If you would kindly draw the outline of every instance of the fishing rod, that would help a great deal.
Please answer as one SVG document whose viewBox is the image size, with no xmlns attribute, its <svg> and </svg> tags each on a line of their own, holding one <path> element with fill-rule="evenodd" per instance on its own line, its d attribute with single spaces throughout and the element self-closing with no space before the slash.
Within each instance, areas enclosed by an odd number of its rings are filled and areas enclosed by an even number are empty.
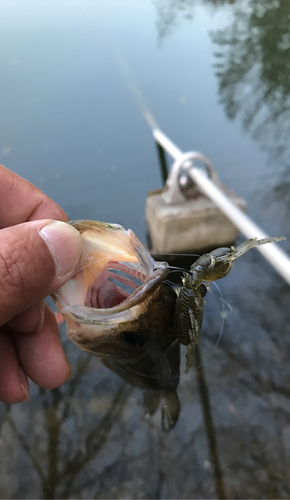
<svg viewBox="0 0 290 500">
<path fill-rule="evenodd" d="M 192 165 L 185 165 L 190 159 L 191 153 L 184 153 L 157 127 L 151 131 L 156 142 L 175 160 L 179 162 L 180 166 L 186 166 L 186 173 L 198 187 L 200 191 L 214 202 L 214 203 L 239 230 L 248 238 L 264 239 L 269 238 L 269 236 L 224 194 L 208 177 L 204 171 Z M 288 256 L 276 243 L 272 243 L 271 245 L 256 247 L 285 280 L 290 285 L 290 260 Z"/>
<path fill-rule="evenodd" d="M 204 156 L 199 153 L 193 152 L 184 153 L 159 127 L 154 117 L 147 104 L 140 88 L 132 76 L 130 69 L 123 55 L 118 48 L 116 50 L 117 58 L 123 74 L 141 112 L 149 126 L 152 132 L 153 137 L 157 145 L 162 151 L 166 151 L 175 161 L 174 167 L 176 171 L 182 168 L 198 188 L 200 192 L 213 202 L 246 238 L 266 239 L 270 236 L 265 232 L 248 216 L 230 200 L 228 196 L 215 184 L 212 181 L 204 171 L 193 164 L 193 160 L 198 154 L 207 163 L 211 163 Z M 289 257 L 275 242 L 270 245 L 257 247 L 257 249 L 276 270 L 289 285 L 290 283 L 290 261 Z"/>
</svg>

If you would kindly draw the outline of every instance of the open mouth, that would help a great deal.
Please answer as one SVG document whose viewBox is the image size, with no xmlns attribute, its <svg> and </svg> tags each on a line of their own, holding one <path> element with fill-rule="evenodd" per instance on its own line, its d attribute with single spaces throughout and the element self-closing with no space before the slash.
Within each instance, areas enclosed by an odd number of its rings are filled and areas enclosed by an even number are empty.
<svg viewBox="0 0 290 500">
<path fill-rule="evenodd" d="M 168 271 L 165 263 L 156 263 L 146 248 L 131 230 L 125 230 L 122 226 L 92 221 L 75 221 L 71 223 L 80 231 L 82 242 L 82 254 L 76 271 L 69 281 L 62 286 L 53 296 L 54 300 L 59 304 L 60 310 L 65 310 L 87 322 L 97 321 L 96 317 L 108 317 L 128 310 L 144 301 L 165 278 Z"/>
<path fill-rule="evenodd" d="M 147 277 L 146 273 L 139 264 L 129 262 L 109 261 L 92 283 L 88 286 L 84 305 L 91 308 L 100 309 L 98 308 L 105 309 L 114 307 L 120 304 L 134 293 L 137 289 L 141 287 Z"/>
<path fill-rule="evenodd" d="M 93 259 L 91 254 L 86 260 L 86 265 L 81 268 L 66 284 L 62 286 L 54 297 L 56 301 L 60 302 L 65 308 L 73 313 L 78 309 L 78 311 L 82 310 L 82 314 L 86 314 L 83 307 L 87 308 L 87 314 L 92 314 L 92 308 L 95 312 L 93 313 L 104 315 L 106 310 L 110 314 L 124 311 L 145 300 L 153 291 L 165 278 L 167 274 L 167 268 L 163 266 L 147 268 L 142 266 L 135 258 L 133 262 L 128 260 L 126 261 L 108 260 L 100 266 L 100 261 Z"/>
</svg>

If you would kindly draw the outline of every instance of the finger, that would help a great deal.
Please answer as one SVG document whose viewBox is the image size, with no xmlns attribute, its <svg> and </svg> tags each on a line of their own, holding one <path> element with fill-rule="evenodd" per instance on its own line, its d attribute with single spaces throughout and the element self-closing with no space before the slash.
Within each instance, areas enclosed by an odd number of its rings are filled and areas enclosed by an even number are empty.
<svg viewBox="0 0 290 500">
<path fill-rule="evenodd" d="M 58 220 L 67 221 L 68 219 L 64 211 L 54 202 L 39 189 L 21 177 L 0 165 L 0 185 L 1 189 L 0 206 L 0 228 L 6 227 L 32 220 L 43 219 L 49 218 Z"/>
<path fill-rule="evenodd" d="M 29 385 L 26 374 L 25 374 L 20 365 L 13 342 L 12 336 L 9 337 L 8 335 L 0 331 L 0 400 L 7 404 L 11 404 L 21 402 L 29 399 Z"/>
<path fill-rule="evenodd" d="M 23 368 L 26 373 L 34 382 L 40 386 L 48 389 L 52 389 L 59 386 L 67 380 L 71 373 L 70 366 L 63 350 L 61 343 L 58 329 L 54 314 L 47 304 L 45 304 L 45 314 L 43 327 L 40 332 L 25 335 L 17 333 L 13 334 L 14 341 L 18 357 Z"/>
<path fill-rule="evenodd" d="M 19 333 L 28 333 L 37 332 L 41 330 L 43 325 L 45 309 L 44 303 L 42 300 L 41 302 L 18 314 L 10 320 L 7 324 L 10 329 L 15 331 Z"/>
<path fill-rule="evenodd" d="M 73 273 L 81 254 L 82 246 L 79 232 L 68 224 L 63 222 L 47 221 L 33 221 L 0 230 L 0 325 L 5 323 L 13 317 L 39 302 L 59 288 L 62 284 L 68 280 Z"/>
</svg>

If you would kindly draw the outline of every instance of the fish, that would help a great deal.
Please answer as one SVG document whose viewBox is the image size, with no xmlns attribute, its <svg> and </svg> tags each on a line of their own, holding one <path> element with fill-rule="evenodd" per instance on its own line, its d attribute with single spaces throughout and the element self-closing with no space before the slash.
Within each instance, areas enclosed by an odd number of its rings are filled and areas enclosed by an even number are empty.
<svg viewBox="0 0 290 500">
<path fill-rule="evenodd" d="M 142 389 L 144 393 L 144 407 L 147 414 L 153 414 L 158 406 L 157 401 L 161 404 L 162 420 L 162 428 L 167 431 L 171 430 L 178 420 L 180 405 L 177 391 L 180 375 L 180 345 L 172 328 L 175 310 L 176 292 L 164 282 L 168 273 L 168 263 L 155 261 L 145 246 L 130 229 L 125 230 L 121 225 L 89 220 L 76 220 L 69 223 L 80 232 L 82 243 L 82 255 L 72 278 L 52 295 L 58 312 L 67 322 L 67 335 L 80 349 L 96 356 L 108 368 L 127 382 Z"/>
<path fill-rule="evenodd" d="M 163 430 L 168 431 L 175 426 L 179 416 L 180 404 L 177 392 L 180 376 L 180 344 L 187 345 L 186 372 L 190 368 L 195 348 L 200 339 L 200 332 L 203 316 L 203 298 L 207 290 L 202 282 L 214 281 L 225 277 L 232 269 L 234 260 L 253 247 L 285 239 L 284 237 L 276 237 L 260 240 L 253 238 L 246 241 L 237 248 L 218 248 L 207 254 L 200 256 L 188 271 L 183 269 L 182 285 L 175 288 L 169 286 L 166 280 L 170 267 L 166 262 L 155 261 L 145 246 L 130 229 L 126 230 L 120 225 L 86 220 L 78 220 L 69 222 L 80 232 L 82 243 L 82 255 L 72 278 L 52 295 L 58 311 L 67 323 L 67 335 L 80 349 L 98 357 L 103 364 L 127 382 L 142 389 L 145 413 L 151 417 L 161 405 L 161 421 Z M 173 269 L 182 271 L 181 267 Z"/>
</svg>

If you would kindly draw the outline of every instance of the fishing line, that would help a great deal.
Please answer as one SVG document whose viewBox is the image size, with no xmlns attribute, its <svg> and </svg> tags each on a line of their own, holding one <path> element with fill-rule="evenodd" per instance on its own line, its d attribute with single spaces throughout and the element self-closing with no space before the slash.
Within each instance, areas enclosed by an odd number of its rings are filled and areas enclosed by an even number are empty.
<svg viewBox="0 0 290 500">
<path fill-rule="evenodd" d="M 183 272 L 189 274 L 190 272 L 190 271 L 184 268 L 172 266 L 165 266 L 165 268 L 169 270 L 169 273 L 174 272 Z M 156 269 L 158 269 L 157 267 Z"/>
<path fill-rule="evenodd" d="M 166 285 L 169 285 L 171 288 L 176 289 L 174 288 L 178 288 L 182 285 L 175 284 L 177 283 L 172 282 L 169 280 L 164 280 L 162 283 Z"/>
<path fill-rule="evenodd" d="M 133 77 L 132 73 L 126 60 L 124 56 L 119 47 L 120 46 L 115 45 L 115 52 L 118 63 L 129 89 L 133 95 L 137 105 L 151 130 L 158 128 L 158 125 L 152 113 L 151 112 L 142 92 L 139 85 L 138 85 Z"/>
<path fill-rule="evenodd" d="M 166 256 L 177 256 L 186 258 L 187 257 L 201 257 L 201 255 L 200 254 L 192 253 L 181 253 L 163 252 L 158 253 L 152 252 L 151 253 L 153 257 L 157 256 L 157 257 L 165 255 Z"/>
<path fill-rule="evenodd" d="M 213 281 L 211 283 L 217 288 L 219 295 L 218 299 L 221 301 L 222 305 L 222 309 L 220 313 L 221 321 L 220 331 L 216 342 L 213 349 L 207 358 L 203 360 L 203 361 L 198 367 L 197 365 L 197 369 L 204 365 L 212 356 L 218 345 L 220 341 L 223 332 L 225 320 L 226 320 L 228 316 L 232 311 L 232 307 L 228 302 L 223 299 L 222 293 L 218 285 Z M 209 290 L 212 295 L 215 296 L 211 291 L 209 287 L 208 288 Z M 225 304 L 228 308 L 228 311 L 226 311 L 225 306 Z"/>
</svg>

